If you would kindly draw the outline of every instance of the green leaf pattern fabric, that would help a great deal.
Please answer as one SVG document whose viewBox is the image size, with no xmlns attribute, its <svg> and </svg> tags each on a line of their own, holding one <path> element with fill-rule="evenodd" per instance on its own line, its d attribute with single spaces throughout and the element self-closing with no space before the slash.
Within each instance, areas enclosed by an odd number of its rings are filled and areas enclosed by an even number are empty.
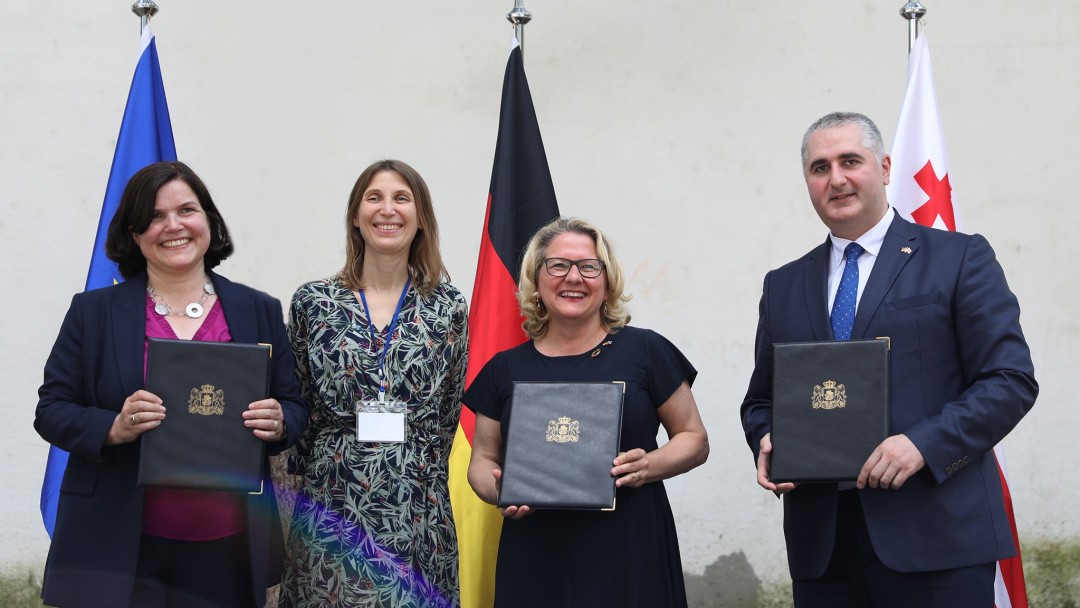
<svg viewBox="0 0 1080 608">
<path fill-rule="evenodd" d="M 305 284 L 293 296 L 288 329 L 304 396 L 312 406 L 312 415 L 304 435 L 290 457 L 290 471 L 303 477 L 287 541 L 287 560 L 282 586 L 281 605 L 303 607 L 438 607 L 459 605 L 457 544 L 448 488 L 448 468 L 451 445 L 458 423 L 467 362 L 467 304 L 457 288 L 442 282 L 429 297 L 410 286 L 385 362 L 390 381 L 387 397 L 407 403 L 405 443 L 357 443 L 354 410 L 359 400 L 378 398 L 377 354 L 385 347 L 387 327 L 378 333 L 374 344 L 365 310 L 353 293 L 335 277 Z"/>
</svg>

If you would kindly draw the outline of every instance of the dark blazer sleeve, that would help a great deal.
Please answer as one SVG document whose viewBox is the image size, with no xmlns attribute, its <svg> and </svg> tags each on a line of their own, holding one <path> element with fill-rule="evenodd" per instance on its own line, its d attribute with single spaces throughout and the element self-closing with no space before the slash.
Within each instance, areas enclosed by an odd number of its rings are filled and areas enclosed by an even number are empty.
<svg viewBox="0 0 1080 608">
<path fill-rule="evenodd" d="M 103 373 L 103 368 L 111 363 L 116 355 L 113 342 L 102 334 L 108 333 L 99 321 L 108 312 L 100 293 L 87 292 L 74 296 L 55 343 L 46 363 L 34 423 L 35 428 L 46 441 L 72 454 L 92 459 L 101 458 L 107 455 L 104 441 L 123 402 L 123 392 L 117 384 L 115 375 Z"/>
<path fill-rule="evenodd" d="M 746 439 L 756 461 L 762 437 L 771 431 L 773 352 L 773 342 L 801 342 L 831 339 L 826 309 L 825 286 L 825 262 L 828 258 L 827 242 L 801 258 L 772 271 L 765 276 L 759 307 L 759 316 L 755 340 L 754 368 L 740 411 Z"/>
<path fill-rule="evenodd" d="M 269 338 L 273 351 L 273 369 L 270 395 L 280 402 L 287 427 L 287 433 L 283 441 L 268 447 L 271 453 L 277 453 L 295 444 L 302 435 L 309 417 L 310 406 L 301 396 L 295 370 L 295 362 L 285 328 L 282 307 L 278 300 L 272 298 L 265 304 Z"/>
<path fill-rule="evenodd" d="M 136 279 L 120 284 L 75 295 L 45 367 L 34 424 L 41 437 L 69 453 L 60 489 L 55 526 L 43 583 L 43 598 L 48 605 L 123 605 L 130 595 L 131 575 L 135 571 L 142 512 L 141 492 L 135 491 L 139 442 L 104 447 L 104 441 L 126 397 L 142 386 L 144 282 Z"/>
<path fill-rule="evenodd" d="M 67 451 L 95 457 L 99 451 L 95 446 L 93 427 L 100 425 L 93 422 L 100 416 L 82 405 L 86 400 L 81 374 L 82 367 L 79 355 L 82 349 L 83 327 L 82 314 L 77 294 L 72 301 L 46 363 L 43 383 L 39 390 L 39 401 L 34 422 L 35 428 L 46 441 Z"/>
<path fill-rule="evenodd" d="M 741 407 L 741 417 L 747 442 L 752 451 L 756 463 L 759 453 L 761 439 L 771 430 L 771 426 L 772 342 L 769 326 L 769 300 L 770 274 L 766 274 L 759 303 L 759 317 L 755 339 L 754 358 L 754 366 L 747 392 Z"/>
<path fill-rule="evenodd" d="M 215 273 L 210 273 L 223 302 L 226 318 L 234 341 L 248 343 L 270 343 L 272 348 L 270 395 L 280 403 L 288 432 L 282 441 L 267 445 L 268 454 L 276 454 L 293 445 L 302 435 L 308 421 L 310 406 L 302 397 L 296 375 L 294 357 L 285 328 L 285 319 L 280 301 L 265 293 L 238 283 L 234 283 Z"/>
<path fill-rule="evenodd" d="M 944 325 L 937 328 L 954 343 L 955 355 L 946 348 L 935 348 L 932 335 L 921 335 L 922 349 L 920 372 L 923 382 L 933 386 L 959 380 L 964 388 L 957 396 L 941 405 L 938 411 L 902 431 L 919 449 L 936 481 L 941 483 L 975 459 L 987 453 L 1009 433 L 1034 404 L 1038 391 L 1029 350 L 1020 326 L 1020 308 L 989 243 L 981 235 L 972 235 L 962 251 L 951 308 L 952 337 Z M 934 309 L 932 305 L 909 298 L 907 312 L 921 308 Z M 952 359 L 935 362 L 935 356 L 948 356 Z M 923 319 L 922 325 L 929 325 L 930 319 Z M 895 301 L 894 309 L 905 304 Z"/>
</svg>

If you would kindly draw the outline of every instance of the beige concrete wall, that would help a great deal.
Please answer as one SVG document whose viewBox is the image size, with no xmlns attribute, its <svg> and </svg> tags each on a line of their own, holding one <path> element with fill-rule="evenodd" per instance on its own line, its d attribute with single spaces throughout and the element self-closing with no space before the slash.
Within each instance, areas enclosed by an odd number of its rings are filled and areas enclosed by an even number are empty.
<svg viewBox="0 0 1080 608">
<path fill-rule="evenodd" d="M 808 203 L 798 161 L 799 138 L 810 121 L 833 109 L 854 109 L 874 117 L 891 141 L 906 79 L 906 24 L 897 13 L 903 1 L 689 3 L 534 1 L 526 38 L 526 65 L 562 211 L 596 221 L 610 234 L 629 273 L 635 324 L 660 330 L 680 346 L 701 371 L 695 391 L 711 435 L 713 453 L 707 465 L 668 484 L 680 531 L 685 569 L 694 574 L 741 551 L 761 579 L 784 576 L 780 503 L 756 486 L 737 411 L 750 373 L 756 308 L 763 274 L 819 243 L 826 233 Z M 179 155 L 205 177 L 236 238 L 237 252 L 220 271 L 287 300 L 298 283 L 333 273 L 342 264 L 344 200 L 361 168 L 379 157 L 401 157 L 420 169 L 434 192 L 450 274 L 464 293 L 470 294 L 493 156 L 501 82 L 510 35 L 504 16 L 513 2 L 260 2 L 231 13 L 223 2 L 163 0 L 154 23 Z M 1080 189 L 1080 177 L 1068 157 L 1080 128 L 1080 5 L 1071 2 L 929 1 L 926 21 L 952 167 L 951 182 L 967 228 L 990 238 L 1023 305 L 1023 320 L 1044 391 L 1034 411 L 1005 442 L 1022 538 L 1080 535 L 1072 443 L 1080 425 L 1073 392 L 1080 324 L 1073 313 L 1080 285 L 1070 264 L 1080 212 L 1070 198 Z M 125 1 L 48 4 L 8 0 L 0 7 L 0 261 L 5 287 L 0 306 L 4 495 L 0 502 L 0 564 L 43 561 L 48 543 L 36 509 L 47 447 L 31 428 L 42 367 L 72 294 L 81 289 L 138 45 L 138 24 Z"/>
</svg>

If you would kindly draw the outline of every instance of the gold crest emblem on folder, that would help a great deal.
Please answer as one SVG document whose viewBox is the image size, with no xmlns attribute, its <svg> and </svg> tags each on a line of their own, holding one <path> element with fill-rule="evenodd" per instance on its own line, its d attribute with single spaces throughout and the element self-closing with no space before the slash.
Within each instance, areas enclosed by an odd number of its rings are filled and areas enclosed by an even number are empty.
<svg viewBox="0 0 1080 608">
<path fill-rule="evenodd" d="M 812 394 L 812 409 L 829 409 L 842 408 L 846 406 L 846 394 L 844 384 L 839 384 L 832 380 L 828 380 L 819 385 L 815 385 Z"/>
<path fill-rule="evenodd" d="M 565 415 L 555 420 L 550 420 L 548 426 L 546 436 L 546 441 L 559 443 L 576 442 L 579 440 L 579 421 L 573 420 Z"/>
<path fill-rule="evenodd" d="M 216 389 L 212 384 L 205 384 L 198 388 L 191 389 L 188 407 L 188 412 L 193 414 L 208 415 L 223 415 L 225 405 L 223 389 Z"/>
</svg>

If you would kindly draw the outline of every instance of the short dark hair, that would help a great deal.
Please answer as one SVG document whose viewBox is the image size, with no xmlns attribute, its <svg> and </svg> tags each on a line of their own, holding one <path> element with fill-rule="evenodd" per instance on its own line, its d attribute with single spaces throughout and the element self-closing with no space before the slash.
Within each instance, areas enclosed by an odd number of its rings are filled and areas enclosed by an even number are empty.
<svg viewBox="0 0 1080 608">
<path fill-rule="evenodd" d="M 804 167 L 809 160 L 808 155 L 808 144 L 810 138 L 817 130 L 837 128 L 853 124 L 859 128 L 862 135 L 862 145 L 872 152 L 878 165 L 881 165 L 886 153 L 883 138 L 876 124 L 869 118 L 862 114 L 854 112 L 833 112 L 820 118 L 811 125 L 803 136 L 801 148 L 801 156 Z"/>
<path fill-rule="evenodd" d="M 156 162 L 145 167 L 134 174 L 125 186 L 118 208 L 109 225 L 105 247 L 107 257 L 118 264 L 120 274 L 126 279 L 145 271 L 147 262 L 133 236 L 145 232 L 153 219 L 157 194 L 167 183 L 180 179 L 192 189 L 206 215 L 212 240 L 204 257 L 204 268 L 209 271 L 233 253 L 233 245 L 226 225 L 205 184 L 191 168 L 180 161 Z"/>
</svg>

